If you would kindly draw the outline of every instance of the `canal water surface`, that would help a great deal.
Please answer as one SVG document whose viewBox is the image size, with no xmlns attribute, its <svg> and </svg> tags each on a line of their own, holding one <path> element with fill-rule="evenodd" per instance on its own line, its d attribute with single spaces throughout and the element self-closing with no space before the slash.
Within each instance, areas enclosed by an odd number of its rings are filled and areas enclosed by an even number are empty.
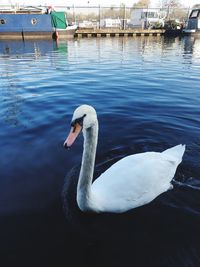
<svg viewBox="0 0 200 267">
<path fill-rule="evenodd" d="M 36 41 L 17 42 L 1 41 L 0 46 L 0 183 L 0 255 L 1 266 L 100 266 L 150 266 L 154 267 L 167 266 L 200 266 L 200 85 L 200 40 L 188 37 L 167 39 L 160 37 L 139 37 L 137 38 L 112 38 L 71 40 L 66 42 Z M 104 171 L 110 164 L 127 155 L 148 151 L 162 151 L 179 143 L 186 144 L 186 150 L 183 160 L 176 173 L 174 181 L 174 189 L 163 194 L 148 205 L 121 215 L 98 215 L 87 219 L 83 226 L 75 225 L 66 219 L 62 206 L 62 193 L 65 175 L 75 166 L 80 166 L 83 140 L 81 136 L 70 150 L 63 150 L 63 143 L 69 130 L 72 113 L 77 106 L 84 103 L 94 106 L 98 114 L 100 128 L 96 162 L 96 176 Z"/>
</svg>

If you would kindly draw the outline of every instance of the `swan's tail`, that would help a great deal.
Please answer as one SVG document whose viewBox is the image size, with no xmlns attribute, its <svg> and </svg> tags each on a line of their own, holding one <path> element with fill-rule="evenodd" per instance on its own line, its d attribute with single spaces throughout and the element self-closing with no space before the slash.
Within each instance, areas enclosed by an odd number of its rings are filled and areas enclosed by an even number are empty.
<svg viewBox="0 0 200 267">
<path fill-rule="evenodd" d="M 175 146 L 164 151 L 162 153 L 166 154 L 173 157 L 173 158 L 177 160 L 175 161 L 179 164 L 182 160 L 183 155 L 185 151 L 185 147 L 187 146 L 181 144 L 176 146 Z"/>
</svg>

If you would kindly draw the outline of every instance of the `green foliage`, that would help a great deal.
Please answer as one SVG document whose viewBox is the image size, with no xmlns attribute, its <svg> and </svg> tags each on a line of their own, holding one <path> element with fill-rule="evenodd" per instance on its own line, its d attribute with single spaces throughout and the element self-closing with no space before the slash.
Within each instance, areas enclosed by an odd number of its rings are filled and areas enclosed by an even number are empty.
<svg viewBox="0 0 200 267">
<path fill-rule="evenodd" d="M 165 24 L 164 29 L 169 30 L 174 30 L 178 28 L 176 27 L 181 27 L 181 23 L 176 21 L 177 20 L 169 20 L 165 22 Z"/>
<path fill-rule="evenodd" d="M 154 29 L 162 29 L 163 27 L 162 23 L 157 22 L 155 23 L 154 24 L 151 28 Z"/>
</svg>

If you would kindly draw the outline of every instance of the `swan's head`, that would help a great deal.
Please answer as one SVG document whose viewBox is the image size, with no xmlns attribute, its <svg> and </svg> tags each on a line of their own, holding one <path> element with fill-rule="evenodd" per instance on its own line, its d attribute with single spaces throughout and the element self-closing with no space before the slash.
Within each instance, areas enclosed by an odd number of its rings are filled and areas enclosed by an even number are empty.
<svg viewBox="0 0 200 267">
<path fill-rule="evenodd" d="M 92 106 L 86 105 L 82 105 L 77 108 L 76 109 L 74 112 L 71 123 L 71 130 L 67 138 L 64 143 L 64 147 L 67 148 L 69 148 L 74 142 L 77 137 L 81 131 L 82 130 L 84 131 L 89 128 L 96 124 L 97 120 L 97 115 L 95 110 Z"/>
</svg>

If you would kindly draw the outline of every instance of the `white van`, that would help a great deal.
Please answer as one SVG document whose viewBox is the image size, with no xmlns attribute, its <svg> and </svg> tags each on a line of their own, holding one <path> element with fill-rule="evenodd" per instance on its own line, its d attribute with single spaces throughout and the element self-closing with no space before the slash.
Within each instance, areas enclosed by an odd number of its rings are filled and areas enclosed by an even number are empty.
<svg viewBox="0 0 200 267">
<path fill-rule="evenodd" d="M 159 25 L 162 27 L 164 27 L 164 18 L 162 17 L 159 9 L 147 9 L 139 8 L 137 9 L 135 8 L 131 10 L 130 22 L 129 26 L 133 27 L 144 28 L 155 27 L 153 26 Z"/>
</svg>

